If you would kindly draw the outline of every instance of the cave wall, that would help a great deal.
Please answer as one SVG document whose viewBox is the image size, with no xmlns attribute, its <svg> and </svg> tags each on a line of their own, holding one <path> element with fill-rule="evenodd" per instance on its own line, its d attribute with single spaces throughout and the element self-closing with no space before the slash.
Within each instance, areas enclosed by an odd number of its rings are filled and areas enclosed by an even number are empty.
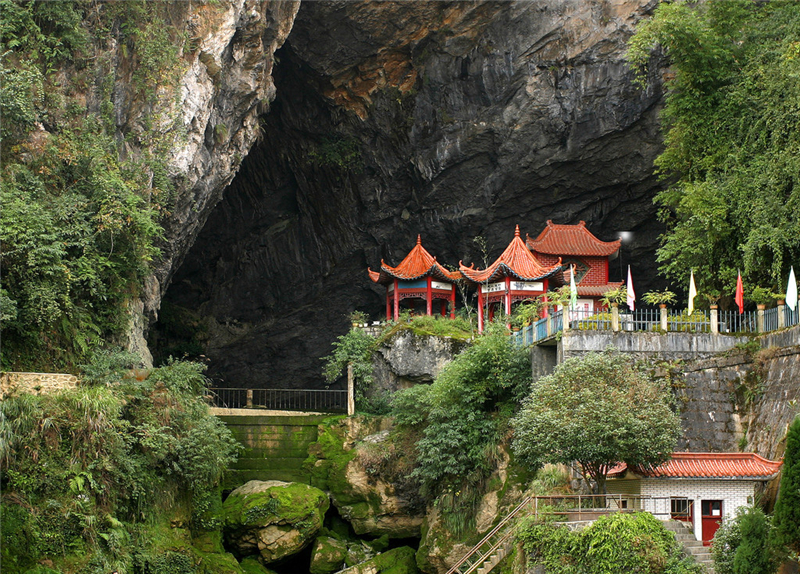
<svg viewBox="0 0 800 574">
<path fill-rule="evenodd" d="M 165 302 L 191 314 L 201 326 L 194 331 L 211 363 L 210 376 L 230 386 L 273 387 L 320 387 L 321 357 L 329 352 L 332 340 L 348 329 L 347 313 L 359 308 L 380 317 L 384 294 L 367 280 L 366 267 L 398 263 L 421 233 L 425 246 L 445 264 L 482 263 L 482 253 L 472 238 L 484 237 L 492 259 L 509 243 L 515 224 L 535 236 L 549 218 L 564 224 L 582 220 L 603 240 L 615 239 L 622 230 L 634 232 L 611 271 L 618 279 L 624 265 L 631 264 L 641 293 L 655 282 L 654 251 L 660 231 L 651 199 L 660 188 L 651 165 L 661 148 L 657 119 L 661 101 L 659 61 L 647 88 L 636 87 L 624 58 L 625 43 L 637 21 L 653 11 L 655 0 L 545 0 L 518 2 L 303 2 L 272 73 L 276 95 L 269 112 L 261 116 L 261 135 L 173 277 Z M 150 342 L 152 347 L 168 347 L 163 328 L 156 324 Z"/>
</svg>

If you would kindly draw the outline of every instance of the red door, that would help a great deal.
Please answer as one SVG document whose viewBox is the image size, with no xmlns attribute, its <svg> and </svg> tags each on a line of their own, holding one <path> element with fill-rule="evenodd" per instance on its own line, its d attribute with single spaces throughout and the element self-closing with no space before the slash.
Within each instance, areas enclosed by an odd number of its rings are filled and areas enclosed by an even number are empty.
<svg viewBox="0 0 800 574">
<path fill-rule="evenodd" d="M 702 541 L 705 546 L 709 546 L 722 520 L 722 500 L 701 500 L 701 507 L 702 533 Z"/>
</svg>

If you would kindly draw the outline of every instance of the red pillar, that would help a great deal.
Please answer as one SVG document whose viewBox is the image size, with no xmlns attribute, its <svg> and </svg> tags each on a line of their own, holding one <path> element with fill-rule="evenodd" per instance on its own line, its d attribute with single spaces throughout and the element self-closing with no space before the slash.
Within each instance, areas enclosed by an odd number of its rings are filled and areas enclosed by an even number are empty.
<svg viewBox="0 0 800 574">
<path fill-rule="evenodd" d="M 389 287 L 387 284 L 386 289 L 386 319 L 388 322 L 391 318 L 391 308 L 389 291 Z"/>
<path fill-rule="evenodd" d="M 451 307 L 450 318 L 453 319 L 455 318 L 455 314 L 456 294 L 456 285 L 454 284 L 452 285 L 451 298 L 450 296 Z"/>
<path fill-rule="evenodd" d="M 442 317 L 446 317 L 446 311 L 447 301 L 445 300 L 440 300 L 441 307 L 440 308 L 440 312 Z"/>
<path fill-rule="evenodd" d="M 399 292 L 398 281 L 396 278 L 394 281 L 394 295 L 393 302 L 394 320 L 397 321 L 399 320 Z"/>
<path fill-rule="evenodd" d="M 506 277 L 505 280 L 506 285 L 505 304 L 505 313 L 507 317 L 511 315 L 511 304 L 510 281 L 510 277 Z"/>
<path fill-rule="evenodd" d="M 483 300 L 481 286 L 479 283 L 477 288 L 478 304 L 478 330 L 481 334 L 483 331 L 484 318 L 483 313 Z"/>
<path fill-rule="evenodd" d="M 432 279 L 430 275 L 427 278 L 426 303 L 426 313 L 428 316 L 432 316 Z"/>
</svg>

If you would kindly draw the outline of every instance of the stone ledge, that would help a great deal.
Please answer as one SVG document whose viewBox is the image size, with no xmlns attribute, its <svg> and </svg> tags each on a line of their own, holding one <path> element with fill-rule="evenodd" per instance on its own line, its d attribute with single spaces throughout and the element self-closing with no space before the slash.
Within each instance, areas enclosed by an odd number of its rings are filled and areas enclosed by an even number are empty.
<svg viewBox="0 0 800 574">
<path fill-rule="evenodd" d="M 0 396 L 3 398 L 21 393 L 38 394 L 52 393 L 62 390 L 77 388 L 79 381 L 78 377 L 72 374 L 58 373 L 3 372 L 0 375 Z"/>
</svg>

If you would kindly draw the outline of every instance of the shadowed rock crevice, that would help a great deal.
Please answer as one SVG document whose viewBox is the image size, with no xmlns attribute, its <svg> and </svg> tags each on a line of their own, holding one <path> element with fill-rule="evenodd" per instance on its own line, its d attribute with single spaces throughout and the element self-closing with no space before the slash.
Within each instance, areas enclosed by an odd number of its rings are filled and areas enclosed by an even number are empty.
<svg viewBox="0 0 800 574">
<path fill-rule="evenodd" d="M 483 263 L 473 237 L 485 237 L 493 259 L 507 245 L 517 222 L 524 233 L 538 234 L 548 219 L 570 224 L 582 219 L 601 240 L 615 239 L 621 230 L 634 231 L 634 242 L 624 245 L 620 262 L 612 263 L 612 280 L 628 262 L 637 270 L 637 291 L 646 290 L 655 275 L 654 250 L 660 229 L 651 200 L 659 188 L 651 163 L 661 148 L 656 121 L 662 95 L 655 80 L 646 91 L 635 87 L 624 57 L 625 43 L 638 19 L 652 9 L 651 2 L 635 0 L 601 8 L 575 0 L 555 2 L 488 3 L 400 2 L 309 2 L 302 5 L 273 73 L 277 95 L 269 113 L 261 117 L 263 137 L 248 155 L 175 276 L 165 300 L 200 317 L 204 324 L 201 344 L 211 360 L 211 376 L 234 386 L 273 387 L 320 387 L 320 357 L 328 353 L 334 337 L 347 331 L 347 314 L 358 307 L 378 318 L 383 314 L 383 292 L 368 281 L 365 267 L 399 262 L 421 232 L 426 247 L 445 264 Z M 170 347 L 158 325 L 150 342 L 163 350 Z"/>
</svg>

